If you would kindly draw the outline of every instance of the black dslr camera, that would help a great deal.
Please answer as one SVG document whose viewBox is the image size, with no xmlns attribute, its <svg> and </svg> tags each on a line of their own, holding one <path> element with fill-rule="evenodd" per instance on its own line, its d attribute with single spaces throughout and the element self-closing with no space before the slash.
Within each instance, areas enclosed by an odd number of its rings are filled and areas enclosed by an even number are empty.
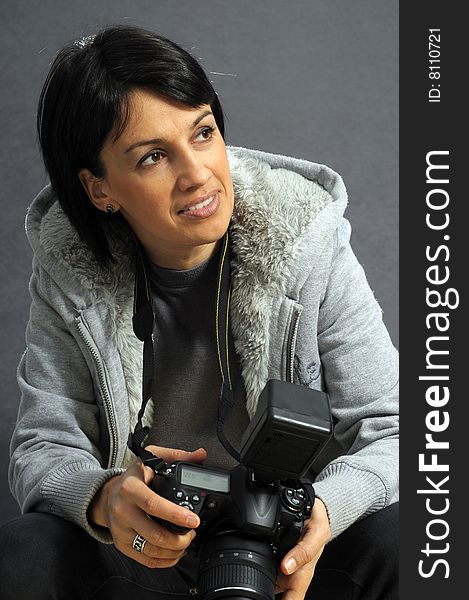
<svg viewBox="0 0 469 600">
<path fill-rule="evenodd" d="M 327 394 L 281 381 L 269 380 L 260 396 L 256 413 L 243 435 L 239 465 L 229 471 L 219 470 L 185 462 L 176 462 L 157 471 L 151 486 L 156 493 L 198 514 L 201 522 L 191 548 L 199 557 L 198 589 L 200 599 L 211 600 L 216 598 L 247 599 L 273 599 L 278 566 L 282 558 L 298 541 L 306 519 L 310 517 L 314 499 L 313 485 L 303 477 L 332 434 L 332 422 Z M 178 533 L 185 533 L 188 529 L 154 518 L 167 528 Z"/>
</svg>

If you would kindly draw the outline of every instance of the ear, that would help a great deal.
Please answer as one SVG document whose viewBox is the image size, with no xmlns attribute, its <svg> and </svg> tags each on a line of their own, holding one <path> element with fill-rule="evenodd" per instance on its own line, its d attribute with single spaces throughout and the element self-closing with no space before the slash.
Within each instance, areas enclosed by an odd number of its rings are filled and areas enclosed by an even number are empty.
<svg viewBox="0 0 469 600">
<path fill-rule="evenodd" d="M 106 212 L 106 206 L 110 204 L 111 200 L 109 196 L 106 192 L 106 185 L 104 180 L 95 176 L 87 169 L 81 169 L 78 174 L 80 180 L 91 202 L 100 210 Z M 119 208 L 112 202 L 116 211 Z"/>
</svg>

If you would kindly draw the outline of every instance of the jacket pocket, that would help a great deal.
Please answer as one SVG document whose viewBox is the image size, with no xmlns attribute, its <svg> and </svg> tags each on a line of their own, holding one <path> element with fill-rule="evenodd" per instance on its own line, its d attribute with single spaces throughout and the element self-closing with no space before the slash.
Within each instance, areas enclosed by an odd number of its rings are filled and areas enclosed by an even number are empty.
<svg viewBox="0 0 469 600">
<path fill-rule="evenodd" d="M 307 356 L 303 356 L 297 352 L 294 357 L 294 383 L 314 389 L 323 389 L 323 383 L 321 380 L 321 372 L 322 374 L 319 358 L 311 355 Z"/>
</svg>

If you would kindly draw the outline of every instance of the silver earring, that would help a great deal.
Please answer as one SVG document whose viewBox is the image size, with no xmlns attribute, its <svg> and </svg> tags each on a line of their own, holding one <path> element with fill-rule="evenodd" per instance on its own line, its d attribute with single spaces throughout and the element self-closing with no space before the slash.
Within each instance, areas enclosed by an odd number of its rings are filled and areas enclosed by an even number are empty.
<svg viewBox="0 0 469 600">
<path fill-rule="evenodd" d="M 112 204 L 108 204 L 107 206 L 106 204 L 106 211 L 109 215 L 110 214 L 114 213 L 115 210 L 113 205 Z"/>
</svg>

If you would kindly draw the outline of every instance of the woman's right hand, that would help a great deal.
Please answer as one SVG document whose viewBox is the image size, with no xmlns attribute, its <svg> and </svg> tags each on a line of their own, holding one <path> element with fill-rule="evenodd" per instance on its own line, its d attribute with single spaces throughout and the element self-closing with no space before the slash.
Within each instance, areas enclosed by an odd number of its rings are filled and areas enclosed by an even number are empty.
<svg viewBox="0 0 469 600">
<path fill-rule="evenodd" d="M 95 524 L 106 527 L 110 530 L 115 545 L 121 552 L 147 567 L 154 568 L 166 568 L 176 565 L 196 535 L 194 530 L 200 523 L 199 518 L 189 510 L 179 506 L 155 493 L 149 487 L 155 472 L 149 467 L 145 467 L 140 460 L 135 460 L 123 474 L 112 477 L 98 491 L 89 507 L 89 517 Z M 145 448 L 167 462 L 182 461 L 202 463 L 208 454 L 201 448 L 193 452 L 153 446 Z M 189 532 L 182 534 L 177 534 L 168 530 L 148 517 L 155 516 L 179 525 L 191 528 Z M 133 548 L 132 544 L 137 534 L 143 537 L 146 541 L 143 551 L 139 553 Z"/>
</svg>

